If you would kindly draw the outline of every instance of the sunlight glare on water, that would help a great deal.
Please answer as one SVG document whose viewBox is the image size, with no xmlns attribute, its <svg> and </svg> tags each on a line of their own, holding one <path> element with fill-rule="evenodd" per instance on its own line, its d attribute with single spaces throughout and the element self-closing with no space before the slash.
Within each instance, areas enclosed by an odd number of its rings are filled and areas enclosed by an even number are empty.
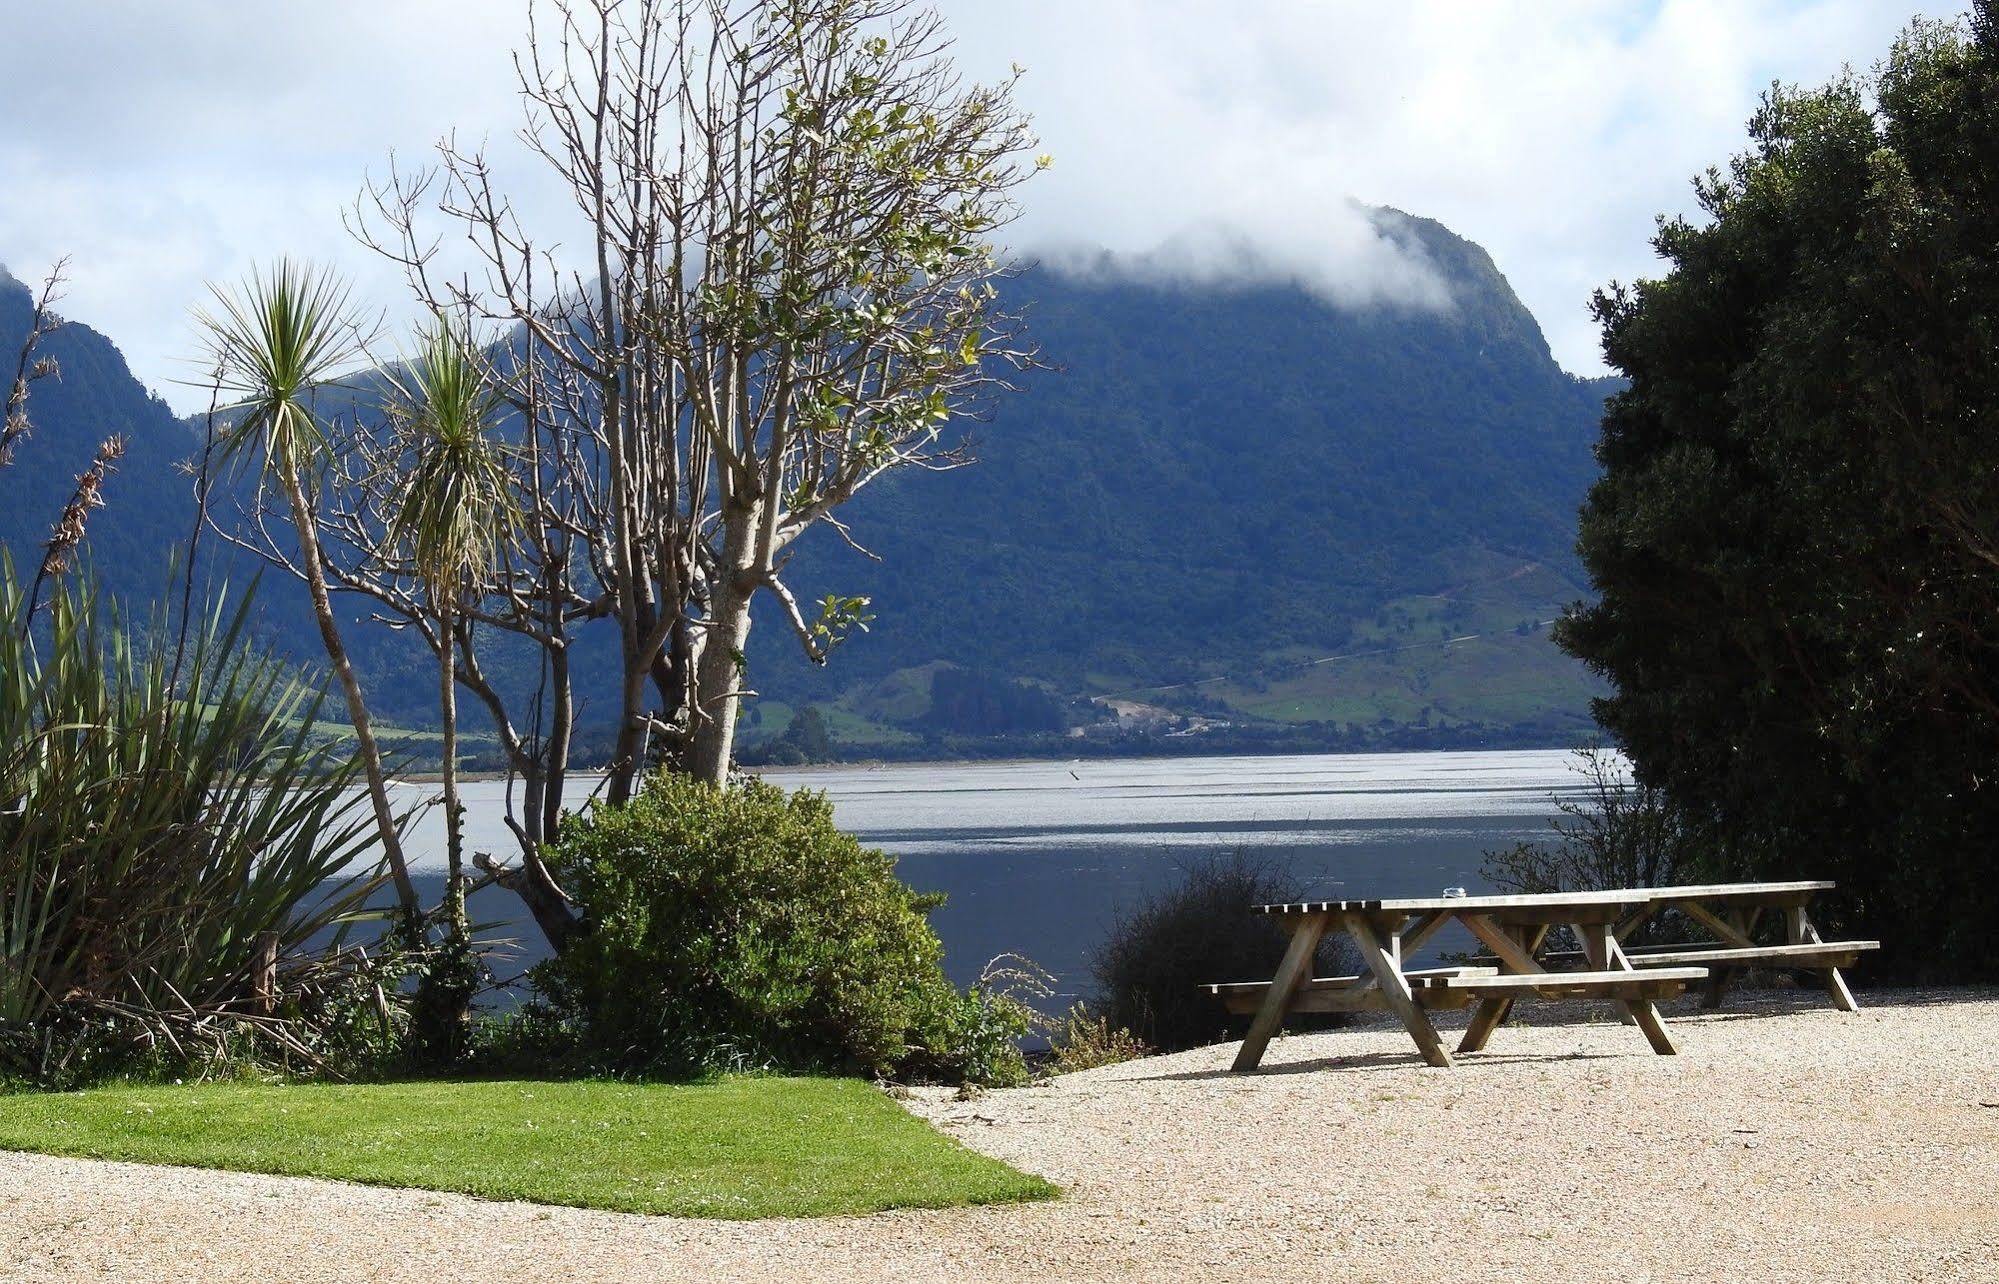
<svg viewBox="0 0 1999 1284">
<path fill-rule="evenodd" d="M 1066 992 L 1083 986 L 1090 952 L 1120 911 L 1173 879 L 1188 860 L 1233 850 L 1286 869 L 1301 894 L 1323 896 L 1434 895 L 1453 885 L 1479 889 L 1482 852 L 1547 835 L 1557 798 L 1579 796 L 1586 784 L 1566 749 L 1342 755 L 851 765 L 763 772 L 775 784 L 826 790 L 842 826 L 899 857 L 899 874 L 917 888 L 946 892 L 947 904 L 933 914 L 954 977 L 968 981 L 993 954 L 1017 950 L 1058 974 Z M 514 842 L 504 823 L 504 782 L 467 783 L 468 846 L 507 858 Z M 434 811 L 419 822 L 409 844 L 421 869 L 434 877 L 442 867 L 442 819 Z M 474 912 L 518 919 L 519 909 L 507 894 L 489 888 Z M 595 782 L 583 781 L 573 791 L 579 802 Z M 533 956 L 532 928 L 520 929 Z"/>
</svg>

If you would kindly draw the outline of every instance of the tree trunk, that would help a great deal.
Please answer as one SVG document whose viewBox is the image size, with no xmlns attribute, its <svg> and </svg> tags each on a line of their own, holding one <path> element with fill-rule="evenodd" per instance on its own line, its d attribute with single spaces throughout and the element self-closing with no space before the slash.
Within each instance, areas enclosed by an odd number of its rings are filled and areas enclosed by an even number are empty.
<svg viewBox="0 0 1999 1284">
<path fill-rule="evenodd" d="M 624 653 L 621 673 L 620 694 L 621 718 L 608 771 L 605 800 L 613 806 L 629 800 L 643 771 L 644 696 L 648 667 L 631 653 Z"/>
<path fill-rule="evenodd" d="M 463 807 L 458 790 L 455 644 L 453 630 L 453 603 L 445 593 L 436 595 L 441 643 L 439 660 L 442 737 L 441 779 L 447 832 L 447 882 L 442 908 L 443 940 L 423 974 L 417 994 L 414 1040 L 428 1061 L 440 1065 L 451 1065 L 463 1055 L 467 1022 L 479 979 L 479 963 L 469 939 L 463 852 Z"/>
<path fill-rule="evenodd" d="M 278 469 L 291 506 L 309 593 L 324 648 L 340 682 L 344 694 L 390 874 L 407 923 L 414 921 L 422 911 L 400 843 L 388 797 L 380 751 L 360 686 L 341 639 L 325 582 L 316 527 L 303 490 L 295 473 L 288 467 Z"/>
<path fill-rule="evenodd" d="M 695 778 L 720 786 L 726 783 L 732 761 L 734 737 L 744 675 L 740 662 L 750 628 L 750 593 L 737 577 L 723 577 L 713 592 L 707 623 L 707 634 L 699 660 L 690 772 Z"/>
<path fill-rule="evenodd" d="M 447 824 L 447 877 L 444 908 L 445 925 L 449 939 L 455 943 L 465 941 L 468 935 L 463 854 L 463 806 L 459 795 L 457 762 L 458 736 L 455 690 L 456 676 L 452 610 L 447 603 L 439 612 L 442 645 L 440 649 L 440 710 L 442 721 L 442 791 Z"/>
</svg>

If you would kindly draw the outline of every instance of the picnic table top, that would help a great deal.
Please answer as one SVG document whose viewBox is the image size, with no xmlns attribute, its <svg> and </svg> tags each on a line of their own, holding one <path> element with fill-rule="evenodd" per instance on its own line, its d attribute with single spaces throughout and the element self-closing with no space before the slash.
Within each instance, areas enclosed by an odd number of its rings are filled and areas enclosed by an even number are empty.
<svg viewBox="0 0 1999 1284">
<path fill-rule="evenodd" d="M 1352 912 L 1422 913 L 1610 905 L 1641 905 L 1657 901 L 1690 900 L 1753 900 L 1827 890 L 1835 886 L 1831 881 L 1807 880 L 1786 882 L 1732 883 L 1586 891 L 1468 896 L 1304 901 L 1254 906 L 1255 912 L 1272 915 L 1295 915 Z"/>
</svg>

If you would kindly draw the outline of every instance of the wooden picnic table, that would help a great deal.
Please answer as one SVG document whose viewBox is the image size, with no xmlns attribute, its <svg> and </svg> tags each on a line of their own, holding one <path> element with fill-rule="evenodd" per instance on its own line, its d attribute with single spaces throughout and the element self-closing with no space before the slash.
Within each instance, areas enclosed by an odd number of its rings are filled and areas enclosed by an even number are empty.
<svg viewBox="0 0 1999 1284">
<path fill-rule="evenodd" d="M 1286 1016 L 1294 1012 L 1390 1010 L 1403 1023 L 1426 1063 L 1447 1068 L 1453 1062 L 1426 1013 L 1478 1005 L 1457 1050 L 1461 1054 L 1479 1051 L 1519 999 L 1612 998 L 1662 1056 L 1676 1051 L 1655 1003 L 1679 996 L 1690 982 L 1726 980 L 1710 973 L 1709 961 L 1725 969 L 1777 948 L 1752 946 L 1753 913 L 1773 907 L 1783 909 L 1797 943 L 1818 950 L 1799 966 L 1830 967 L 1828 985 L 1845 1008 L 1853 1002 L 1831 961 L 1846 961 L 1873 942 L 1820 942 L 1803 908 L 1812 895 L 1832 885 L 1815 881 L 1525 894 L 1313 901 L 1257 906 L 1291 934 L 1288 946 L 1273 980 L 1210 985 L 1231 1011 L 1255 1013 L 1233 1069 L 1254 1070 Z M 1714 928 L 1723 940 L 1700 959 L 1693 950 L 1635 956 L 1624 949 L 1623 938 L 1658 912 L 1671 906 Z M 1465 966 L 1410 970 L 1403 960 L 1452 922 L 1465 927 L 1491 954 Z M 1364 971 L 1354 976 L 1312 978 L 1309 971 L 1325 933 L 1342 932 L 1354 939 Z M 1554 927 L 1568 926 L 1582 949 L 1567 956 L 1544 956 L 1544 947 Z M 1581 961 L 1580 970 L 1551 970 L 1548 961 Z"/>
</svg>

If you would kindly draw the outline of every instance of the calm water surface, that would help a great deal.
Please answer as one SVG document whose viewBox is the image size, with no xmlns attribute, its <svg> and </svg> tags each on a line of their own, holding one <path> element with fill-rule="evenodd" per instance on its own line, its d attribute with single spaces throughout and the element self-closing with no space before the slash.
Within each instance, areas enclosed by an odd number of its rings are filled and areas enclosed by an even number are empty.
<svg viewBox="0 0 1999 1284">
<path fill-rule="evenodd" d="M 920 889 L 946 892 L 947 904 L 932 915 L 955 979 L 969 982 L 996 953 L 1018 951 L 1055 973 L 1065 994 L 1087 989 L 1088 956 L 1121 911 L 1175 878 L 1183 864 L 1210 853 L 1236 850 L 1290 869 L 1305 895 L 1358 897 L 1435 894 L 1452 885 L 1479 891 L 1478 867 L 1484 850 L 1546 835 L 1557 797 L 1572 796 L 1583 787 L 1568 750 L 862 766 L 768 771 L 775 783 L 826 790 L 842 826 L 898 856 L 901 877 Z M 469 845 L 506 857 L 514 848 L 503 821 L 505 783 L 481 782 L 466 785 Z M 421 821 L 410 845 L 421 869 L 442 867 L 442 820 L 434 814 Z M 518 903 L 491 888 L 475 901 L 475 914 L 500 924 L 519 919 Z M 494 931 L 521 939 L 523 963 L 540 953 L 532 926 Z M 1458 948 L 1440 937 L 1433 949 Z"/>
</svg>

